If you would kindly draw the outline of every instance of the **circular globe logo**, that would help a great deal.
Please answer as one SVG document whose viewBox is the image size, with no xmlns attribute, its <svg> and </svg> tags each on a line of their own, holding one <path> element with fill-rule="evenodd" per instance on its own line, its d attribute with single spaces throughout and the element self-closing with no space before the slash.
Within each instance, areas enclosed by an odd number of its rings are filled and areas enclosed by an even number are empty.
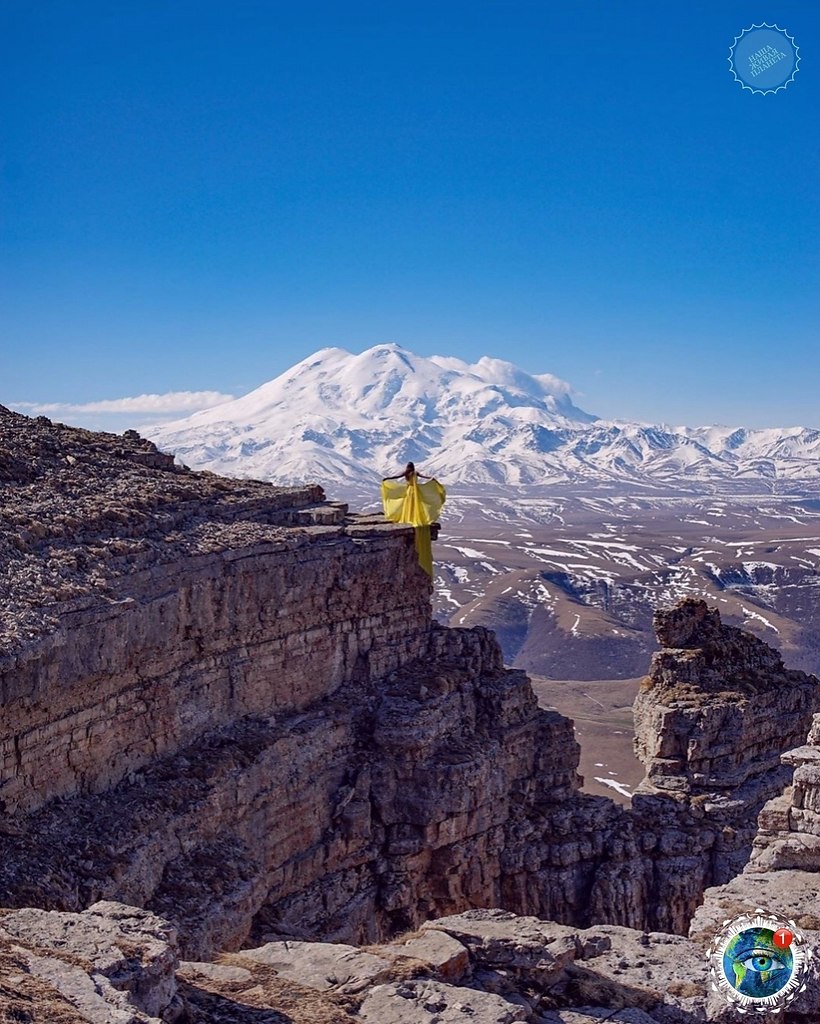
<svg viewBox="0 0 820 1024">
<path fill-rule="evenodd" d="M 782 1009 L 805 985 L 805 976 L 809 953 L 804 939 L 794 922 L 780 920 L 759 910 L 753 915 L 744 915 L 726 923 L 716 937 L 709 952 L 713 988 L 721 992 L 728 1002 L 743 1010 L 770 1013 Z"/>
<path fill-rule="evenodd" d="M 787 87 L 793 80 L 800 63 L 799 49 L 794 40 L 784 29 L 765 23 L 746 28 L 736 37 L 729 51 L 730 68 L 735 78 L 744 89 L 761 94 L 774 93 Z"/>
<path fill-rule="evenodd" d="M 794 962 L 793 955 L 787 945 L 782 948 L 775 947 L 773 930 L 767 928 L 744 928 L 727 943 L 723 953 L 723 974 L 735 990 L 742 994 L 756 998 L 763 998 L 773 995 L 784 987 L 792 977 Z"/>
</svg>

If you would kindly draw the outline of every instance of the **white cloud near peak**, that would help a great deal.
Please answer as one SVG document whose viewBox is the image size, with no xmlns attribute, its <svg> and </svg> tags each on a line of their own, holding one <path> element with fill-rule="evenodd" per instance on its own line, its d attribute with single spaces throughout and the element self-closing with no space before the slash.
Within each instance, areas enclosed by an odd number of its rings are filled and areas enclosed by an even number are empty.
<svg viewBox="0 0 820 1024">
<path fill-rule="evenodd" d="M 83 403 L 51 403 L 21 402 L 13 403 L 13 407 L 20 411 L 35 415 L 46 415 L 70 413 L 83 414 L 161 414 L 186 413 L 213 407 L 234 399 L 235 396 L 215 391 L 180 391 L 161 394 L 144 394 L 136 396 L 102 400 Z"/>
</svg>

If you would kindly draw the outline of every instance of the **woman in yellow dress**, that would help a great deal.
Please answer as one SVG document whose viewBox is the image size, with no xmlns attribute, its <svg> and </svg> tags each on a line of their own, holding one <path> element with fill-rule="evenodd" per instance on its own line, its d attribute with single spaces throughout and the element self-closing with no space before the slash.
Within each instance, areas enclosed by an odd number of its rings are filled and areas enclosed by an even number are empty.
<svg viewBox="0 0 820 1024">
<path fill-rule="evenodd" d="M 382 478 L 381 491 L 385 517 L 394 522 L 406 523 L 415 526 L 415 544 L 420 564 L 432 578 L 433 572 L 430 524 L 436 522 L 446 496 L 445 488 L 434 478 L 427 477 L 417 472 L 413 462 L 408 462 L 404 472 L 396 476 Z M 418 482 L 422 476 L 426 483 Z"/>
</svg>

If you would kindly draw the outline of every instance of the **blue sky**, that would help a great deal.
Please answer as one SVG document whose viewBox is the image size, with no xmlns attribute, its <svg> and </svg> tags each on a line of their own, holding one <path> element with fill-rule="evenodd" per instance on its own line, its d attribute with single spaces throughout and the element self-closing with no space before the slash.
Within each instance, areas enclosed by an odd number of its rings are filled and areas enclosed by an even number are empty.
<svg viewBox="0 0 820 1024">
<path fill-rule="evenodd" d="M 0 13 L 0 403 L 82 403 L 154 393 L 243 393 L 321 347 L 363 348 L 393 340 L 421 354 L 506 357 L 532 372 L 551 372 L 573 383 L 581 406 L 600 415 L 668 422 L 819 426 L 820 152 L 817 127 L 820 8 L 816 3 L 571 0 L 567 2 L 360 2 L 64 2 L 5 0 Z M 777 22 L 796 38 L 803 62 L 793 84 L 775 95 L 751 95 L 732 80 L 726 57 L 735 34 L 759 21 Z M 90 423 L 100 416 L 68 410 L 56 418 Z M 147 417 L 134 412 L 115 420 L 120 427 Z"/>
</svg>

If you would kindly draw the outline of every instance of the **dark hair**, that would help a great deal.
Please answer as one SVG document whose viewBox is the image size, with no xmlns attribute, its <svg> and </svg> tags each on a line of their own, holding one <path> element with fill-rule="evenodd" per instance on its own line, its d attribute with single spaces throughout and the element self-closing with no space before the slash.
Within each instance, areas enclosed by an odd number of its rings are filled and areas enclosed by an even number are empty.
<svg viewBox="0 0 820 1024">
<path fill-rule="evenodd" d="M 403 475 L 408 479 L 416 472 L 414 463 L 411 461 L 408 462 Z"/>
</svg>

